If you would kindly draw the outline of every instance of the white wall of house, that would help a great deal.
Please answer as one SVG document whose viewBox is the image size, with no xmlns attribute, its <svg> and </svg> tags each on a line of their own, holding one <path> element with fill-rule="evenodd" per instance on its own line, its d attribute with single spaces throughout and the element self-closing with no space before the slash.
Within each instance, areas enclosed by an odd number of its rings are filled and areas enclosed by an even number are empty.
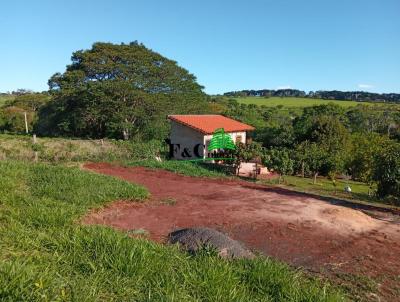
<svg viewBox="0 0 400 302">
<path fill-rule="evenodd" d="M 173 145 L 174 143 L 174 159 L 194 159 L 204 157 L 208 154 L 207 148 L 212 138 L 212 134 L 210 135 L 206 135 L 192 128 L 171 120 L 171 129 L 170 140 Z M 232 137 L 232 139 L 235 143 L 239 142 L 246 143 L 246 132 L 233 132 L 228 134 Z M 200 157 L 196 156 L 200 154 Z"/>
<path fill-rule="evenodd" d="M 170 139 L 171 143 L 176 145 L 180 144 L 180 148 L 175 146 L 174 158 L 180 160 L 197 159 L 196 154 L 194 154 L 194 149 L 197 145 L 201 145 L 198 149 L 200 157 L 206 157 L 208 152 L 207 149 L 210 142 L 212 138 L 212 134 L 210 135 L 206 135 L 192 128 L 171 120 L 171 130 Z M 255 169 L 255 163 L 242 163 L 240 170 L 240 175 L 245 176 L 253 176 Z M 240 142 L 246 144 L 246 132 L 232 132 L 227 134 L 229 134 L 235 143 Z M 260 168 L 260 174 L 269 174 L 269 171 L 265 168 L 259 165 L 258 168 Z M 184 155 L 184 148 L 188 149 L 187 151 L 190 156 Z"/>
<path fill-rule="evenodd" d="M 204 142 L 204 134 L 194 129 L 177 122 L 171 120 L 171 132 L 170 137 L 171 143 L 176 145 L 180 144 L 180 148 L 177 146 L 175 146 L 174 153 L 174 159 L 196 159 L 195 150 L 196 145 L 200 144 L 201 145 L 198 149 L 200 155 L 204 158 L 204 150 L 203 146 Z M 184 147 L 188 151 L 185 153 Z M 187 154 L 192 155 L 187 157 Z"/>
</svg>

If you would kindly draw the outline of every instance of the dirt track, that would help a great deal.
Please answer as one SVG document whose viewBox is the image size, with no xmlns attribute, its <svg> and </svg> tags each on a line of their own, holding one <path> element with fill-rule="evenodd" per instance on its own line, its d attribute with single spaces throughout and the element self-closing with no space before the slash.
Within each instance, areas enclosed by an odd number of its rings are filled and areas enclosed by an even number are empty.
<svg viewBox="0 0 400 302">
<path fill-rule="evenodd" d="M 151 201 L 142 204 L 125 202 L 116 202 L 101 211 L 92 213 L 84 219 L 86 223 L 105 224 L 124 230 L 141 229 L 149 230 L 151 239 L 162 242 L 168 233 L 178 228 L 194 226 L 209 226 L 229 234 L 232 238 L 242 241 L 248 246 L 265 254 L 324 275 L 352 278 L 349 282 L 354 286 L 356 276 L 366 275 L 379 283 L 377 291 L 380 297 L 388 301 L 400 300 L 400 224 L 374 218 L 359 210 L 339 205 L 334 201 L 321 200 L 311 195 L 296 193 L 287 190 L 256 185 L 244 181 L 230 180 L 215 180 L 183 176 L 165 171 L 142 168 L 127 168 L 112 166 L 108 164 L 86 164 L 85 168 L 101 173 L 115 176 L 147 187 L 152 195 Z M 175 204 L 162 204 L 168 198 L 175 200 Z M 378 213 L 381 217 L 385 218 L 386 213 Z"/>
</svg>

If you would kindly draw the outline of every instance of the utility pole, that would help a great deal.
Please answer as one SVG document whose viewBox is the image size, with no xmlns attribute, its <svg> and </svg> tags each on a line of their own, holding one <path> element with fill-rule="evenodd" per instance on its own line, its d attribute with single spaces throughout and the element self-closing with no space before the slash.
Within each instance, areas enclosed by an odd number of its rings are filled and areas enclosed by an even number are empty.
<svg viewBox="0 0 400 302">
<path fill-rule="evenodd" d="M 26 133 L 27 135 L 29 131 L 28 130 L 28 125 L 27 116 L 27 112 L 24 112 L 25 126 Z"/>
</svg>

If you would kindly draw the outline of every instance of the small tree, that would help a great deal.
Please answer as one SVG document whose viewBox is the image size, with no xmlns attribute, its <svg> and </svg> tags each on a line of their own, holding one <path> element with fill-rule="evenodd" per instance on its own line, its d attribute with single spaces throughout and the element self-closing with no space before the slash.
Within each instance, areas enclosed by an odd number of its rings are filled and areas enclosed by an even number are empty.
<svg viewBox="0 0 400 302">
<path fill-rule="evenodd" d="M 308 141 L 304 142 L 304 163 L 311 172 L 313 176 L 313 184 L 317 184 L 317 177 L 322 168 L 326 161 L 326 157 L 327 157 L 325 152 L 318 144 L 314 143 L 310 143 Z"/>
<path fill-rule="evenodd" d="M 240 169 L 240 165 L 244 162 L 248 162 L 254 159 L 261 157 L 263 153 L 263 149 L 260 143 L 254 142 L 248 144 L 238 143 L 234 152 L 234 165 L 236 169 L 236 173 L 238 176 Z"/>
<path fill-rule="evenodd" d="M 352 179 L 370 184 L 373 179 L 373 177 L 375 166 L 375 157 L 380 154 L 387 143 L 390 142 L 390 139 L 377 133 L 357 133 L 352 135 L 353 147 L 351 151 L 351 159 L 347 165 L 347 169 L 351 171 L 351 175 Z"/>
<path fill-rule="evenodd" d="M 268 151 L 266 155 L 263 159 L 263 163 L 267 168 L 277 172 L 279 175 L 278 183 L 280 184 L 285 175 L 287 175 L 293 173 L 294 163 L 294 162 L 291 158 L 289 151 L 285 149 L 280 150 L 278 149 L 273 149 Z"/>
<path fill-rule="evenodd" d="M 383 150 L 375 157 L 375 165 L 374 178 L 377 182 L 378 187 L 377 194 L 381 197 L 392 196 L 398 199 L 400 198 L 400 144 L 395 142 L 389 142 Z"/>
</svg>

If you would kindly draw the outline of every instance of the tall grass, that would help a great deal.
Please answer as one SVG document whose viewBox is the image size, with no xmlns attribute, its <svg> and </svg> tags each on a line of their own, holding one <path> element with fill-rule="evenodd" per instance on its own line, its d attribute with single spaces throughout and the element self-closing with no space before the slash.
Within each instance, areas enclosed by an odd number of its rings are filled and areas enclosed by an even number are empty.
<svg viewBox="0 0 400 302">
<path fill-rule="evenodd" d="M 141 166 L 154 169 L 161 169 L 184 175 L 198 177 L 223 178 L 228 177 L 231 173 L 230 168 L 219 165 L 215 165 L 207 163 L 199 162 L 195 162 L 175 160 L 165 160 L 161 161 L 151 160 L 138 160 L 134 161 L 128 161 L 124 163 L 128 166 Z"/>
<path fill-rule="evenodd" d="M 106 227 L 81 225 L 79 218 L 91 208 L 101 206 L 112 200 L 125 199 L 134 202 L 142 201 L 148 194 L 145 189 L 107 176 L 102 176 L 74 168 L 17 162 L 0 162 L 0 301 L 7 301 L 337 301 L 342 299 L 341 295 L 322 283 L 304 277 L 302 273 L 291 270 L 285 265 L 266 258 L 230 262 L 222 260 L 212 254 L 204 253 L 195 257 L 179 252 L 176 247 L 167 247 L 142 239 L 132 239 L 127 234 Z"/>
<path fill-rule="evenodd" d="M 125 161 L 141 159 L 154 159 L 156 155 L 162 147 L 161 142 L 157 141 L 144 142 L 134 141 L 127 141 L 107 139 L 102 140 L 55 138 L 46 138 L 38 137 L 34 145 L 32 136 L 22 135 L 18 135 L 0 134 L 0 160 L 14 160 L 33 161 L 58 163 L 60 162 L 67 163 L 72 162 L 95 161 Z"/>
</svg>

